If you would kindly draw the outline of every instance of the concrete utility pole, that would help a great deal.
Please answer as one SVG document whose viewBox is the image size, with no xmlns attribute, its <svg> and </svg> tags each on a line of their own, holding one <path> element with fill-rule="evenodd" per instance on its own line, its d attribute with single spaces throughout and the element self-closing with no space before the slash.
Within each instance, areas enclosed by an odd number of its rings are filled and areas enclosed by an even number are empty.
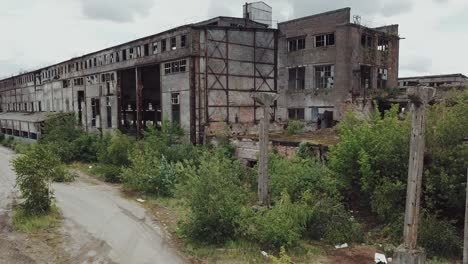
<svg viewBox="0 0 468 264">
<path fill-rule="evenodd" d="M 464 239 L 463 258 L 463 264 L 468 264 L 468 165 L 467 167 L 467 172 L 466 193 L 465 212 L 464 234 Z M 464 144 L 468 144 L 468 138 L 465 138 L 464 140 Z"/>
<path fill-rule="evenodd" d="M 423 249 L 417 247 L 417 240 L 419 220 L 420 200 L 422 185 L 423 166 L 425 145 L 425 128 L 426 120 L 425 109 L 427 104 L 433 97 L 435 93 L 434 88 L 417 86 L 419 87 L 410 87 L 407 91 L 411 104 L 410 108 L 413 112 L 409 163 L 405 214 L 404 231 L 403 237 L 404 243 L 398 247 L 395 253 L 394 259 L 396 264 L 425 264 L 426 254 Z"/>
<path fill-rule="evenodd" d="M 252 95 L 255 101 L 261 104 L 263 109 L 263 116 L 261 119 L 259 133 L 259 146 L 260 144 L 259 168 L 258 189 L 259 203 L 262 205 L 268 205 L 268 146 L 269 140 L 268 136 L 269 132 L 269 118 L 271 106 L 278 98 L 278 94 L 272 93 L 260 92 L 262 93 L 256 93 Z"/>
</svg>

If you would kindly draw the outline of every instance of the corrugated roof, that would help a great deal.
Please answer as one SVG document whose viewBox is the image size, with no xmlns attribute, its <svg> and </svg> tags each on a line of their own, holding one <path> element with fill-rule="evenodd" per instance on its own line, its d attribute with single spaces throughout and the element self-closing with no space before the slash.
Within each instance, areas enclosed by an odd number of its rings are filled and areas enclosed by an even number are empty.
<svg viewBox="0 0 468 264">
<path fill-rule="evenodd" d="M 36 123 L 46 121 L 49 117 L 55 113 L 45 112 L 26 113 L 18 112 L 0 112 L 0 120 L 12 120 L 19 121 Z"/>
</svg>

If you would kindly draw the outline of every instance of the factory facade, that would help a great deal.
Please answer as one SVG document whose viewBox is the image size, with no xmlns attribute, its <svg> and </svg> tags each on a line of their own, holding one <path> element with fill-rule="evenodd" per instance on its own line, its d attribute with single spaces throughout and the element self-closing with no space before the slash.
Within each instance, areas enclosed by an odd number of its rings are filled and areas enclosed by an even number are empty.
<svg viewBox="0 0 468 264">
<path fill-rule="evenodd" d="M 378 28 L 369 28 L 351 22 L 350 8 L 346 8 L 280 23 L 277 29 L 271 29 L 271 7 L 261 2 L 244 5 L 244 18 L 218 17 L 198 23 L 183 26 L 26 73 L 0 80 L 0 132 L 9 135 L 33 138 L 41 137 L 41 124 L 46 118 L 47 113 L 72 112 L 87 131 L 104 131 L 118 129 L 129 134 L 137 134 L 146 126 L 160 124 L 166 118 L 181 125 L 186 131 L 193 143 L 204 143 L 208 137 L 224 130 L 234 136 L 252 134 L 258 132 L 258 122 L 263 116 L 260 105 L 253 99 L 253 95 L 259 93 L 279 93 L 279 99 L 274 103 L 269 117 L 273 130 L 282 130 L 290 119 L 303 120 L 309 129 L 328 127 L 343 117 L 344 111 L 351 109 L 365 110 L 369 108 L 368 98 L 374 90 L 397 86 L 398 70 L 398 29 L 396 25 Z"/>
</svg>

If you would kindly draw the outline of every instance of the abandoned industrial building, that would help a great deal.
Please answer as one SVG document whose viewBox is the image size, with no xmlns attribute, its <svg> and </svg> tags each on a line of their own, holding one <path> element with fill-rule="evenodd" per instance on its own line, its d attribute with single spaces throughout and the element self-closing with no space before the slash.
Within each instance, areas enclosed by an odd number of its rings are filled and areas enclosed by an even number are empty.
<svg viewBox="0 0 468 264">
<path fill-rule="evenodd" d="M 398 81 L 400 87 L 404 87 L 418 85 L 423 85 L 431 87 L 443 87 L 447 88 L 456 87 L 468 87 L 468 77 L 460 73 L 456 74 L 433 75 L 425 76 L 418 76 L 399 78 Z"/>
<path fill-rule="evenodd" d="M 44 121 L 48 112 L 74 112 L 82 126 L 88 131 L 110 131 L 117 129 L 130 134 L 136 134 L 146 126 L 160 124 L 164 118 L 180 124 L 186 131 L 193 143 L 202 143 L 218 130 L 227 128 L 232 135 L 255 134 L 262 115 L 259 104 L 251 97 L 253 93 L 279 93 L 279 98 L 272 108 L 270 119 L 272 130 L 282 130 L 290 119 L 302 119 L 310 130 L 331 126 L 342 118 L 345 110 L 369 111 L 372 107 L 369 97 L 375 90 L 398 86 L 399 40 L 397 25 L 374 28 L 364 27 L 356 21 L 351 22 L 350 7 L 279 23 L 277 29 L 271 28 L 272 8 L 262 2 L 244 5 L 244 18 L 218 17 L 206 21 L 182 26 L 33 71 L 8 78 L 0 81 L 0 121 L 1 133 L 20 137 L 39 138 L 41 133 L 40 123 Z"/>
</svg>

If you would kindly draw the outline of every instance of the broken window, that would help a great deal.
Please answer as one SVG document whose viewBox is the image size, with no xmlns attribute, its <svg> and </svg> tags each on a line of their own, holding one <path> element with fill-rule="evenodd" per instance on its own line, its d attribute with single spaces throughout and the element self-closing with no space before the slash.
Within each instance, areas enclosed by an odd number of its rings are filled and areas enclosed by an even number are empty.
<svg viewBox="0 0 468 264">
<path fill-rule="evenodd" d="M 75 79 L 74 80 L 74 85 L 77 86 L 82 86 L 83 84 L 83 78 L 77 78 Z"/>
<path fill-rule="evenodd" d="M 134 56 L 134 50 L 135 49 L 131 48 L 129 50 L 129 59 L 132 59 Z"/>
<path fill-rule="evenodd" d="M 297 89 L 301 90 L 305 88 L 305 67 L 295 67 L 289 69 L 289 80 L 288 85 L 289 89 Z"/>
<path fill-rule="evenodd" d="M 179 72 L 179 68 L 180 62 L 178 61 L 174 62 L 172 62 L 172 72 L 175 73 Z"/>
<path fill-rule="evenodd" d="M 92 118 L 91 123 L 92 121 L 92 127 L 96 127 L 98 120 L 99 122 L 98 118 L 100 115 L 100 100 L 98 99 L 92 98 L 91 101 L 92 114 Z"/>
<path fill-rule="evenodd" d="M 181 47 L 186 47 L 186 35 L 182 35 L 181 38 Z"/>
<path fill-rule="evenodd" d="M 42 112 L 42 108 L 41 101 L 39 101 L 38 104 L 38 111 L 41 112 Z"/>
<path fill-rule="evenodd" d="M 186 60 L 181 60 L 180 62 L 180 66 L 179 68 L 180 72 L 185 72 L 186 70 Z"/>
<path fill-rule="evenodd" d="M 107 118 L 107 126 L 108 128 L 112 128 L 112 111 L 110 97 L 106 97 L 106 102 Z"/>
<path fill-rule="evenodd" d="M 122 52 L 122 59 L 123 61 L 127 60 L 127 53 L 126 49 L 123 49 Z"/>
<path fill-rule="evenodd" d="M 143 56 L 148 56 L 149 54 L 149 44 L 144 44 L 144 52 Z"/>
<path fill-rule="evenodd" d="M 362 34 L 361 37 L 361 43 L 362 47 L 368 48 L 372 48 L 373 43 L 373 39 L 372 35 L 366 34 Z"/>
<path fill-rule="evenodd" d="M 377 88 L 387 88 L 388 72 L 388 70 L 383 68 L 379 68 L 378 70 L 377 83 Z"/>
<path fill-rule="evenodd" d="M 180 124 L 180 94 L 178 93 L 172 93 L 171 95 L 172 113 L 172 122 L 176 124 Z"/>
<path fill-rule="evenodd" d="M 304 120 L 304 108 L 292 108 L 288 109 L 288 118 L 294 120 Z"/>
<path fill-rule="evenodd" d="M 118 52 L 114 53 L 116 54 L 116 62 L 120 62 L 120 53 Z"/>
<path fill-rule="evenodd" d="M 371 75 L 371 66 L 361 65 L 360 70 L 361 88 L 363 88 L 367 89 L 372 88 Z"/>
<path fill-rule="evenodd" d="M 171 72 L 171 63 L 166 63 L 164 64 L 165 74 L 170 74 Z"/>
<path fill-rule="evenodd" d="M 335 45 L 335 37 L 334 33 L 330 33 L 330 34 L 319 35 L 315 36 L 315 47 L 321 47 Z"/>
<path fill-rule="evenodd" d="M 153 54 L 157 54 L 158 52 L 158 44 L 159 43 L 155 42 L 153 44 Z"/>
<path fill-rule="evenodd" d="M 176 41 L 176 37 L 172 37 L 170 40 L 171 50 L 175 50 L 177 47 Z"/>
<path fill-rule="evenodd" d="M 167 40 L 165 39 L 164 38 L 161 42 L 162 45 L 161 46 L 163 52 L 167 50 Z"/>
<path fill-rule="evenodd" d="M 300 38 L 296 38 L 288 39 L 288 51 L 290 52 L 305 49 L 305 37 L 298 37 Z"/>
<path fill-rule="evenodd" d="M 70 81 L 71 80 L 64 80 L 62 81 L 63 83 L 63 88 L 65 88 L 69 87 Z"/>
<path fill-rule="evenodd" d="M 95 58 L 93 59 L 94 67 L 97 67 L 97 58 Z"/>
<path fill-rule="evenodd" d="M 334 86 L 334 65 L 326 65 L 324 66 L 315 66 L 315 88 L 318 89 L 333 88 Z"/>
<path fill-rule="evenodd" d="M 381 36 L 378 40 L 378 45 L 377 49 L 380 51 L 388 51 L 389 47 L 389 41 L 386 39 L 382 37 Z"/>
<path fill-rule="evenodd" d="M 110 63 L 114 63 L 114 53 L 111 53 L 110 56 Z"/>
<path fill-rule="evenodd" d="M 136 55 L 137 57 L 141 57 L 141 46 L 137 46 L 136 49 Z"/>
</svg>

